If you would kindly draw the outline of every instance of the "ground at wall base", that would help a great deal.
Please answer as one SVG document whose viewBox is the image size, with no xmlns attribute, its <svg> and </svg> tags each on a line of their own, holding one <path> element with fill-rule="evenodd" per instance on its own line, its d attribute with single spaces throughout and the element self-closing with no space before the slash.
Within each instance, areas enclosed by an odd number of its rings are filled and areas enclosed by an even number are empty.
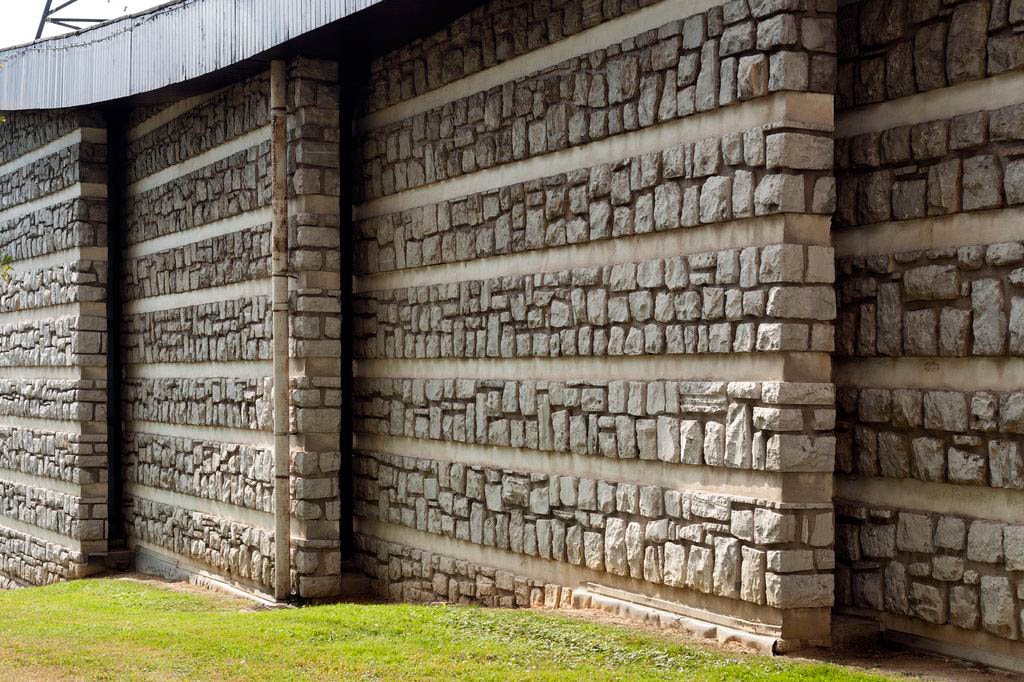
<svg viewBox="0 0 1024 682">
<path fill-rule="evenodd" d="M 980 681 L 1007 679 L 915 655 L 862 656 L 847 667 L 795 657 L 769 659 L 726 648 L 702 646 L 679 637 L 628 624 L 610 615 L 579 611 L 501 610 L 466 607 L 371 604 L 265 610 L 242 601 L 189 586 L 133 576 L 120 579 L 90 580 L 0 594 L 0 608 L 9 615 L 0 626 L 0 679 L 49 679 L 72 676 L 78 679 L 203 678 L 231 671 L 230 679 L 300 679 L 321 676 L 439 679 L 503 679 L 523 673 L 540 679 L 734 679 L 859 681 L 906 678 Z"/>
</svg>

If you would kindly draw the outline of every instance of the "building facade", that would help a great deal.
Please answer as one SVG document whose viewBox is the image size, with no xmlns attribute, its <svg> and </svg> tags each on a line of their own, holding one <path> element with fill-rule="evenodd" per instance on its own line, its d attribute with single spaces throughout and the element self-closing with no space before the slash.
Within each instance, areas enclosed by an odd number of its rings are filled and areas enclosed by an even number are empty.
<svg viewBox="0 0 1024 682">
<path fill-rule="evenodd" d="M 186 0 L 87 31 L 6 51 L 0 87 L 8 122 L 0 128 L 0 248 L 14 263 L 0 301 L 0 588 L 37 585 L 87 576 L 117 562 L 283 598 L 332 598 L 368 588 L 392 600 L 472 602 L 500 606 L 617 605 L 779 651 L 826 643 L 836 619 L 868 619 L 899 641 L 1012 669 L 1024 659 L 1024 33 L 1024 4 L 1015 0 L 730 0 L 493 0 L 485 3 L 317 2 L 294 17 L 271 2 L 245 8 L 234 0 Z M 109 57 L 126 67 L 104 81 L 88 75 Z"/>
</svg>

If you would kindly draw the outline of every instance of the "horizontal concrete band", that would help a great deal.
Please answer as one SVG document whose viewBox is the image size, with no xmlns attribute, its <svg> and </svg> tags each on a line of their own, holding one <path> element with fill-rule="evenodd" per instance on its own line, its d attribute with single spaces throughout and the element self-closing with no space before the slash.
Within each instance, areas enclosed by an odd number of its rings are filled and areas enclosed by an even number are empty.
<svg viewBox="0 0 1024 682">
<path fill-rule="evenodd" d="M 8 312 L 0 312 L 0 326 L 30 322 L 45 321 L 49 322 L 60 318 L 85 316 L 106 318 L 106 304 L 102 302 L 73 302 L 69 303 L 43 306 Z"/>
<path fill-rule="evenodd" d="M 430 110 L 464 97 L 469 93 L 477 93 L 521 78 L 574 58 L 582 56 L 645 32 L 723 4 L 723 0 L 665 0 L 608 21 L 461 79 L 366 116 L 358 122 L 358 130 L 365 131 L 388 125 Z"/>
<path fill-rule="evenodd" d="M 911 220 L 878 223 L 861 227 L 848 228 L 836 230 L 833 234 L 837 258 L 883 255 L 919 250 L 954 248 L 964 246 L 981 245 L 1011 241 L 1019 241 L 1022 237 L 1022 210 L 1017 208 L 962 213 Z"/>
<path fill-rule="evenodd" d="M 0 415 L 0 427 L 16 428 L 56 433 L 83 434 L 101 435 L 107 433 L 107 423 L 103 421 L 84 422 L 69 420 L 61 420 L 14 416 Z"/>
<path fill-rule="evenodd" d="M 832 378 L 838 386 L 874 388 L 948 389 L 962 391 L 990 390 L 1007 392 L 1024 390 L 1024 358 L 1000 358 L 974 357 L 970 358 L 907 357 L 903 358 L 863 358 L 836 360 Z"/>
<path fill-rule="evenodd" d="M 1024 72 L 1018 70 L 995 76 L 916 94 L 867 106 L 839 114 L 836 120 L 836 137 L 842 138 L 940 119 L 949 119 L 959 115 L 984 110 L 992 110 L 1024 102 Z"/>
<path fill-rule="evenodd" d="M 356 206 L 353 210 L 354 219 L 358 220 L 407 210 L 535 179 L 599 165 L 700 140 L 771 124 L 787 126 L 831 129 L 833 104 L 833 96 L 814 93 L 777 93 L 766 97 L 694 115 L 562 150 L 494 167 L 401 192 Z"/>
<path fill-rule="evenodd" d="M 17 219 L 48 207 L 78 198 L 102 199 L 107 197 L 107 185 L 99 183 L 76 183 L 66 188 L 8 208 L 0 210 L 0 223 Z"/>
<path fill-rule="evenodd" d="M 78 128 L 37 148 L 26 153 L 0 166 L 0 176 L 14 172 L 50 155 L 77 144 L 84 143 L 106 144 L 107 138 L 107 130 L 102 128 Z"/>
<path fill-rule="evenodd" d="M 976 661 L 988 666 L 1024 674 L 1024 646 L 1019 642 L 1014 642 L 980 631 L 968 631 L 949 625 L 937 626 L 904 616 L 886 613 L 881 619 L 884 629 L 883 638 L 900 645 L 931 652 L 944 656 Z"/>
<path fill-rule="evenodd" d="M 126 496 L 146 500 L 180 509 L 196 512 L 257 528 L 272 533 L 275 527 L 274 514 L 254 510 L 236 505 L 192 496 L 133 483 L 125 483 L 124 490 Z"/>
<path fill-rule="evenodd" d="M 106 366 L 92 367 L 64 366 L 41 366 L 23 367 L 0 367 L 0 379 L 29 379 L 34 380 L 38 379 L 51 380 L 79 380 L 83 379 L 106 380 Z"/>
<path fill-rule="evenodd" d="M 545 582 L 571 588 L 593 583 L 632 593 L 665 600 L 676 605 L 678 613 L 705 621 L 768 635 L 780 635 L 782 618 L 784 611 L 756 604 L 638 580 L 563 562 L 514 553 L 494 547 L 473 543 L 410 528 L 356 517 L 354 524 L 356 532 L 387 542 L 395 543 L 438 555 L 471 562 Z"/>
<path fill-rule="evenodd" d="M 806 214 L 786 214 L 749 218 L 674 230 L 496 256 L 442 265 L 421 267 L 369 275 L 361 275 L 353 277 L 353 292 L 358 293 L 507 276 L 523 275 L 616 264 L 740 248 L 784 243 L 823 246 L 830 246 L 831 217 Z"/>
<path fill-rule="evenodd" d="M 79 541 L 49 530 L 5 516 L 0 515 L 0 527 L 30 537 L 73 551 L 80 551 L 82 545 Z"/>
<path fill-rule="evenodd" d="M 36 489 L 50 491 L 72 497 L 91 497 L 93 491 L 88 491 L 84 494 L 81 486 L 71 482 L 45 476 L 25 473 L 0 467 L 0 483 L 5 483 L 25 486 Z"/>
<path fill-rule="evenodd" d="M 185 230 L 128 245 L 124 251 L 124 258 L 131 259 L 146 256 L 181 247 L 270 223 L 272 219 L 272 208 L 262 207 L 230 217 Z"/>
<path fill-rule="evenodd" d="M 271 278 L 264 278 L 180 293 L 161 295 L 128 301 L 124 305 L 124 315 L 132 315 L 150 313 L 230 300 L 271 295 Z"/>
<path fill-rule="evenodd" d="M 124 377 L 130 379 L 198 378 L 267 378 L 273 376 L 273 360 L 264 361 L 235 361 L 213 362 L 128 364 L 124 365 Z"/>
<path fill-rule="evenodd" d="M 271 125 L 265 125 L 242 135 L 198 155 L 172 166 L 152 174 L 129 185 L 126 189 L 126 196 L 136 196 L 156 188 L 225 159 L 234 154 L 259 145 L 270 140 Z"/>
<path fill-rule="evenodd" d="M 245 445 L 270 449 L 273 445 L 273 433 L 264 431 L 230 428 L 169 424 L 140 420 L 124 422 L 124 434 L 140 434 L 222 443 Z"/>
<path fill-rule="evenodd" d="M 893 478 L 861 478 L 837 476 L 834 487 L 836 503 L 846 502 L 911 511 L 943 514 L 1013 524 L 1024 524 L 1024 491 Z"/>
<path fill-rule="evenodd" d="M 179 101 L 167 107 L 128 130 L 126 134 L 127 141 L 133 141 L 141 138 L 218 95 L 226 88 L 222 88 L 213 92 L 189 97 Z"/>
<path fill-rule="evenodd" d="M 19 261 L 11 261 L 11 274 L 15 275 L 51 269 L 75 263 L 80 260 L 97 261 L 108 261 L 108 251 L 107 247 L 74 247 L 31 258 L 23 259 Z"/>
<path fill-rule="evenodd" d="M 454 443 L 420 439 L 362 434 L 353 434 L 354 448 L 367 452 L 420 458 L 548 475 L 555 474 L 664 487 L 694 492 L 727 495 L 738 498 L 795 504 L 805 509 L 810 505 L 831 509 L 832 483 L 831 474 L 810 474 L 782 473 L 677 464 L 634 459 L 624 460 L 556 452 L 544 452 L 521 448 Z"/>
<path fill-rule="evenodd" d="M 897 614 L 850 607 L 836 607 L 835 613 L 878 620 L 883 630 L 882 637 L 889 641 L 916 649 L 928 651 L 944 656 L 979 662 L 987 666 L 1024 673 L 1024 646 L 1021 642 L 1004 639 L 983 631 L 962 629 L 948 624 L 939 625 Z"/>
<path fill-rule="evenodd" d="M 164 548 L 133 538 L 128 538 L 129 546 L 135 551 L 136 569 L 142 573 L 159 575 L 171 580 L 180 580 L 186 576 L 194 583 L 249 598 L 259 595 L 262 602 L 268 593 L 267 588 L 252 581 L 221 575 L 214 570 L 180 555 L 174 554 Z"/>
<path fill-rule="evenodd" d="M 495 358 L 491 359 L 410 359 L 360 360 L 353 363 L 354 375 L 359 378 L 435 379 L 469 378 L 483 380 L 550 380 L 603 381 L 623 379 L 656 381 L 662 380 L 775 381 L 830 382 L 830 358 L 827 353 L 801 353 L 744 353 L 724 354 L 538 358 L 528 359 Z"/>
</svg>

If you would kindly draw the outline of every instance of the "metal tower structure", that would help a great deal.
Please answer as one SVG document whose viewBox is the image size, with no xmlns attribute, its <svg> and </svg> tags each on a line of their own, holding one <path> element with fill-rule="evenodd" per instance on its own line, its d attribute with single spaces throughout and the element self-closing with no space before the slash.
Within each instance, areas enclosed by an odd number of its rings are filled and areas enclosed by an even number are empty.
<svg viewBox="0 0 1024 682">
<path fill-rule="evenodd" d="M 82 25 L 101 23 L 107 19 L 65 17 L 57 17 L 53 16 L 62 10 L 78 2 L 78 0 L 66 0 L 57 6 L 53 8 L 53 0 L 46 0 L 46 1 L 35 38 L 36 41 L 41 38 L 46 24 L 49 23 L 76 31 L 86 27 Z"/>
</svg>

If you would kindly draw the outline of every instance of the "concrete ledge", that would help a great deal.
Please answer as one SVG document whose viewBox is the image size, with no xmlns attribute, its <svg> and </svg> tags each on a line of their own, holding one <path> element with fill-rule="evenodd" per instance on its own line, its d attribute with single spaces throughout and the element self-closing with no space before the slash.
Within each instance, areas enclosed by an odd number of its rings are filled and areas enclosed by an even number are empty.
<svg viewBox="0 0 1024 682">
<path fill-rule="evenodd" d="M 950 358 L 932 357 L 905 357 L 901 358 L 864 358 L 836 360 L 832 377 L 837 386 L 847 386 L 873 388 L 951 389 L 961 391 L 1017 391 L 1024 387 L 1024 358 L 992 357 Z"/>
<path fill-rule="evenodd" d="M 44 255 L 12 262 L 11 266 L 13 274 L 32 272 L 63 266 L 80 260 L 101 261 L 106 262 L 108 258 L 108 247 L 73 247 Z"/>
<path fill-rule="evenodd" d="M 77 183 L 66 188 L 38 198 L 0 210 L 0 223 L 11 221 L 45 208 L 74 199 L 82 198 L 105 199 L 107 195 L 107 184 L 95 183 Z"/>
<path fill-rule="evenodd" d="M 757 217 L 659 232 L 502 255 L 440 265 L 398 270 L 368 275 L 356 275 L 353 279 L 353 293 L 359 293 L 482 279 L 501 276 L 532 274 L 639 261 L 773 244 L 796 244 L 828 247 L 831 243 L 831 217 L 826 215 L 798 214 L 782 214 L 771 216 Z"/>
<path fill-rule="evenodd" d="M 780 639 L 776 637 L 756 634 L 679 615 L 667 610 L 642 603 L 633 602 L 623 595 L 622 597 L 603 593 L 607 592 L 623 594 L 619 591 L 606 589 L 594 584 L 589 584 L 584 588 L 573 590 L 572 603 L 574 609 L 589 609 L 606 611 L 646 625 L 650 625 L 667 629 L 680 629 L 693 636 L 714 640 L 723 645 L 733 643 L 760 654 L 771 656 L 776 655 Z"/>
<path fill-rule="evenodd" d="M 263 361 L 224 361 L 185 363 L 144 363 L 124 365 L 124 378 L 133 379 L 192 378 L 269 378 L 273 376 L 273 360 Z"/>
<path fill-rule="evenodd" d="M 963 246 L 980 245 L 1021 240 L 1022 207 L 961 213 L 910 220 L 879 223 L 865 226 L 839 229 L 833 232 L 837 259 L 856 257 L 893 254 L 909 251 L 951 248 Z"/>
<path fill-rule="evenodd" d="M 601 381 L 624 379 L 649 380 L 782 381 L 830 383 L 831 374 L 830 356 L 825 353 L 795 352 L 791 353 L 749 353 L 629 356 L 536 358 L 524 359 L 500 358 L 459 360 L 442 358 L 414 359 L 360 360 L 353 362 L 355 378 L 441 379 L 468 378 L 484 380 L 558 380 Z"/>
<path fill-rule="evenodd" d="M 125 497 L 139 498 L 177 508 L 196 512 L 225 519 L 273 533 L 275 526 L 275 519 L 272 513 L 259 511 L 232 504 L 160 489 L 134 483 L 127 482 L 123 485 Z"/>
<path fill-rule="evenodd" d="M 106 304 L 102 302 L 73 302 L 69 303 L 58 304 L 7 312 L 0 312 L 0 325 L 14 324 L 23 322 L 38 321 L 51 321 L 58 318 L 67 317 L 78 317 L 85 316 L 106 318 Z"/>
<path fill-rule="evenodd" d="M 996 637 L 985 632 L 960 629 L 950 625 L 937 625 L 900 615 L 846 607 L 835 610 L 840 613 L 869 617 L 881 622 L 883 639 L 911 648 L 927 651 L 941 655 L 976 662 L 991 667 L 1018 673 L 1024 673 L 1024 643 Z"/>
<path fill-rule="evenodd" d="M 184 581 L 206 588 L 224 592 L 233 596 L 254 601 L 264 606 L 273 606 L 277 605 L 272 596 L 265 592 L 263 587 L 251 582 L 227 578 L 212 572 L 198 564 L 183 557 L 173 555 L 158 547 L 136 540 L 129 540 L 135 552 L 136 569 L 141 573 L 153 575 L 174 581 Z"/>
<path fill-rule="evenodd" d="M 15 379 L 72 380 L 95 380 L 106 381 L 107 377 L 106 366 L 95 367 L 65 366 L 58 367 L 44 366 L 22 367 L 14 366 L 12 367 L 0 367 L 0 379 Z"/>
<path fill-rule="evenodd" d="M 169 234 L 128 245 L 124 252 L 125 259 L 132 259 L 154 254 L 195 243 L 271 223 L 272 219 L 272 211 L 270 207 L 262 207 L 236 215 L 179 232 Z"/>
<path fill-rule="evenodd" d="M 28 429 L 58 433 L 83 434 L 107 434 L 107 421 L 84 422 L 71 420 L 60 420 L 40 418 L 0 415 L 0 427 L 4 427 Z"/>
<path fill-rule="evenodd" d="M 78 128 L 54 140 L 24 154 L 0 166 L 0 176 L 11 173 L 50 155 L 77 144 L 83 143 L 106 144 L 107 138 L 107 131 L 103 128 Z"/>
<path fill-rule="evenodd" d="M 176 438 L 183 438 L 192 440 L 247 445 L 268 448 L 273 447 L 273 434 L 269 432 L 235 428 L 182 425 L 145 421 L 129 421 L 124 423 L 124 434 L 138 433 Z"/>
<path fill-rule="evenodd" d="M 179 101 L 171 105 L 152 116 L 144 120 L 134 127 L 128 130 L 126 134 L 126 140 L 130 142 L 139 139 L 172 121 L 216 96 L 226 88 L 222 88 L 213 92 L 190 97 Z"/>
<path fill-rule="evenodd" d="M 493 547 L 476 544 L 426 532 L 365 519 L 355 518 L 355 531 L 385 542 L 395 543 L 440 555 L 473 562 L 571 588 L 589 583 L 596 583 L 629 593 L 639 594 L 673 603 L 679 615 L 756 634 L 777 637 L 781 636 L 784 611 L 754 604 L 623 577 L 567 563 L 516 554 Z"/>
<path fill-rule="evenodd" d="M 124 316 L 162 311 L 222 301 L 271 295 L 271 278 L 252 280 L 180 293 L 160 295 L 147 298 L 137 299 L 125 302 L 123 312 Z"/>
<path fill-rule="evenodd" d="M 934 120 L 949 119 L 955 116 L 980 110 L 991 110 L 1024 102 L 1024 72 L 1019 70 L 904 97 L 841 113 L 836 120 L 837 139 Z"/>
<path fill-rule="evenodd" d="M 700 140 L 771 124 L 789 127 L 806 127 L 831 130 L 833 110 L 833 96 L 813 93 L 788 93 L 784 92 L 625 133 L 558 151 L 508 163 L 375 199 L 354 207 L 353 216 L 356 221 L 491 190 L 508 185 L 611 162 Z"/>
<path fill-rule="evenodd" d="M 605 22 L 494 66 L 368 115 L 358 121 L 358 130 L 364 131 L 385 126 L 433 109 L 472 93 L 481 92 L 545 69 L 573 58 L 585 55 L 596 49 L 615 44 L 644 32 L 724 4 L 724 0 L 665 0 Z"/>
<path fill-rule="evenodd" d="M 49 530 L 5 516 L 0 515 L 0 527 L 29 537 L 33 537 L 51 544 L 76 552 L 85 552 L 82 542 Z M 106 542 L 104 539 L 103 544 L 105 549 Z"/>
<path fill-rule="evenodd" d="M 99 492 L 105 499 L 105 490 L 106 484 L 102 484 L 104 490 L 93 490 L 83 491 L 82 486 L 71 482 L 49 477 L 26 473 L 6 468 L 0 468 L 0 482 L 2 482 L 34 488 L 38 490 L 45 490 L 76 498 L 87 497 L 100 497 Z"/>
<path fill-rule="evenodd" d="M 791 503 L 803 508 L 815 505 L 827 510 L 832 508 L 832 474 L 766 472 L 760 470 L 688 465 L 636 459 L 615 460 L 597 456 L 542 451 L 500 446 L 478 445 L 391 436 L 358 434 L 353 435 L 353 447 L 363 452 L 417 457 L 432 460 L 507 469 L 539 474 L 559 474 L 603 480 L 623 480 L 642 485 L 654 485 L 689 491 L 728 495 L 748 499 L 778 502 L 782 508 Z"/>
<path fill-rule="evenodd" d="M 271 125 L 265 125 L 242 135 L 187 160 L 143 178 L 128 186 L 125 191 L 126 197 L 133 197 L 161 186 L 222 160 L 234 154 L 270 141 Z"/>
<path fill-rule="evenodd" d="M 1024 524 L 1024 490 L 1006 489 L 882 477 L 866 478 L 838 475 L 834 484 L 836 504 L 848 502 L 872 506 L 890 507 L 905 510 L 944 514 L 961 517 L 988 520 L 1011 524 Z"/>
</svg>

